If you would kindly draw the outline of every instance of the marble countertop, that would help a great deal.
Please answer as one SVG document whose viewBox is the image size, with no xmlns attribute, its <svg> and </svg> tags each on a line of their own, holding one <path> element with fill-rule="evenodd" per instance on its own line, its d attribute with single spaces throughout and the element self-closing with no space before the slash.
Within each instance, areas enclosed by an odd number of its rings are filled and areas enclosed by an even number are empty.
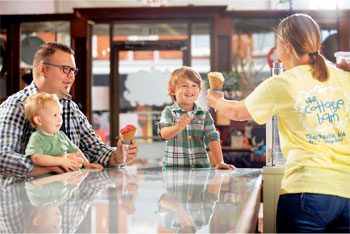
<svg viewBox="0 0 350 234">
<path fill-rule="evenodd" d="M 160 167 L 142 167 L 133 166 L 122 169 L 105 169 L 101 171 L 83 170 L 26 181 L 13 182 L 9 179 L 1 178 L 0 209 L 0 232 L 40 232 L 85 233 L 100 233 L 104 232 L 115 233 L 176 233 L 180 232 L 201 233 L 211 233 L 244 232 L 255 231 L 256 211 L 257 204 L 260 203 L 260 193 L 262 173 L 261 169 L 238 169 L 234 171 L 206 169 L 172 169 L 164 170 Z"/>
</svg>

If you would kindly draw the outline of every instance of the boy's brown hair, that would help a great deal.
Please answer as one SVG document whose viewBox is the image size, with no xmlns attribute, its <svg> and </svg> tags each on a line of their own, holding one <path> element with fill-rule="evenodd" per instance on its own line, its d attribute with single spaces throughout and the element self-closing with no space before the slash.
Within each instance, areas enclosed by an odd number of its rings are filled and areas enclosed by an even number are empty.
<svg viewBox="0 0 350 234">
<path fill-rule="evenodd" d="M 168 83 L 168 89 L 169 95 L 173 101 L 176 101 L 176 96 L 172 94 L 171 93 L 175 92 L 180 80 L 186 78 L 197 84 L 199 88 L 200 91 L 201 89 L 201 81 L 202 81 L 201 77 L 197 71 L 196 71 L 192 68 L 187 66 L 183 66 L 183 67 L 176 69 L 171 73 Z"/>
<path fill-rule="evenodd" d="M 36 125 L 34 121 L 34 117 L 38 115 L 40 110 L 44 106 L 46 102 L 50 101 L 54 102 L 58 102 L 60 105 L 58 97 L 56 94 L 49 94 L 44 92 L 40 92 L 42 93 L 34 94 L 28 97 L 25 103 L 24 109 L 25 111 L 25 116 L 34 127 L 36 127 Z"/>
</svg>

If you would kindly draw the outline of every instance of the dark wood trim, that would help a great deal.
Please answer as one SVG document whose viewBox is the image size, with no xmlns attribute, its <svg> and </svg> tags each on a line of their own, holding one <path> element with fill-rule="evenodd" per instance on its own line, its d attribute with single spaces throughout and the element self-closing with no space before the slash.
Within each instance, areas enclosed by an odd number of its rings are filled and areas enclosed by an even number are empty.
<svg viewBox="0 0 350 234">
<path fill-rule="evenodd" d="M 186 49 L 184 50 L 183 51 L 183 65 L 191 67 L 192 65 L 192 52 L 191 54 L 192 48 L 192 31 L 193 24 L 190 22 L 188 22 L 187 25 L 188 28 L 187 33 L 187 41 L 185 41 L 186 45 Z"/>
<path fill-rule="evenodd" d="M 213 38 L 213 42 L 212 53 L 214 57 L 211 57 L 214 61 L 212 69 L 215 71 L 228 72 L 232 70 L 232 53 L 231 55 L 232 48 L 231 43 L 232 45 L 232 34 L 233 28 L 232 23 L 232 19 L 227 17 L 223 17 L 219 14 L 215 14 L 213 18 L 212 25 L 212 32 L 211 37 Z"/>
<path fill-rule="evenodd" d="M 339 14 L 338 24 L 339 42 L 339 49 L 342 51 L 350 51 L 350 10 L 349 10 L 345 12 L 342 12 L 342 14 Z"/>
<path fill-rule="evenodd" d="M 20 90 L 20 53 L 21 43 L 20 36 L 21 32 L 19 23 L 9 24 L 7 35 L 8 39 L 6 43 L 7 51 L 7 56 L 8 56 L 6 60 L 7 65 L 6 86 L 6 92 L 7 96 L 9 96 L 14 93 Z"/>
<path fill-rule="evenodd" d="M 119 101 L 120 103 L 119 92 L 119 49 L 111 44 L 110 63 L 110 78 L 109 83 L 110 91 L 109 89 L 110 103 L 110 142 L 111 146 L 117 146 L 117 138 L 119 135 L 119 110 L 120 108 Z"/>
<path fill-rule="evenodd" d="M 17 23 L 32 22 L 54 21 L 70 21 L 76 19 L 76 16 L 73 14 L 38 14 L 34 15 L 0 15 L 0 28 L 7 28 L 9 25 Z"/>
<path fill-rule="evenodd" d="M 92 74 L 91 39 L 91 35 L 92 27 L 88 20 L 80 19 L 82 20 L 75 20 L 71 21 L 71 46 L 75 53 L 76 66 L 80 69 L 76 77 L 75 82 L 72 88 L 71 93 L 73 97 L 76 101 L 82 105 L 82 110 L 85 115 L 90 122 L 92 117 L 91 104 L 91 96 L 92 78 Z"/>
<path fill-rule="evenodd" d="M 181 50 L 185 51 L 188 48 L 186 40 L 169 40 L 171 41 L 165 40 L 162 40 L 158 41 L 121 41 L 113 42 L 112 46 L 114 46 L 118 47 L 118 50 Z"/>
<path fill-rule="evenodd" d="M 150 19 L 154 20 L 161 19 L 178 19 L 211 18 L 213 14 L 218 13 L 216 12 L 224 13 L 227 7 L 227 6 L 182 6 L 180 7 L 136 7 L 114 8 L 78 8 L 74 9 L 74 14 L 78 17 L 81 15 L 87 15 L 89 19 L 94 20 L 143 20 Z"/>
</svg>

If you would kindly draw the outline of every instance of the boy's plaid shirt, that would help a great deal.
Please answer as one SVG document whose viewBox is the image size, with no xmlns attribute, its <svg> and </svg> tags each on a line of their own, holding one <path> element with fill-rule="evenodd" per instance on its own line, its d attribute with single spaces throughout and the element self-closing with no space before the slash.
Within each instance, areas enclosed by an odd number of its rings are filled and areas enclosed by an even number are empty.
<svg viewBox="0 0 350 234">
<path fill-rule="evenodd" d="M 207 168 L 211 167 L 206 149 L 206 147 L 210 141 L 219 141 L 219 133 L 216 131 L 213 119 L 208 111 L 198 106 L 194 102 L 193 118 L 186 128 L 180 132 L 177 136 L 167 140 L 163 158 L 163 166 L 178 167 Z M 174 104 L 165 108 L 162 112 L 160 121 L 158 124 L 158 133 L 161 138 L 160 132 L 161 128 L 176 125 L 183 114 L 187 114 L 187 112 L 180 107 L 176 102 Z"/>
</svg>

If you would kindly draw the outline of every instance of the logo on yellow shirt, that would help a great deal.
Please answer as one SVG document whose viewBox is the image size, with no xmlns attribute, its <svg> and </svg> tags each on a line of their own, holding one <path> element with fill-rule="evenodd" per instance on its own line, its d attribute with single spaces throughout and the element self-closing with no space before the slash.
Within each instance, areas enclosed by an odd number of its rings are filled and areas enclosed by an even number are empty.
<svg viewBox="0 0 350 234">
<path fill-rule="evenodd" d="M 344 89 L 340 87 L 332 88 L 334 87 L 328 87 L 322 88 L 316 85 L 312 90 L 299 92 L 299 96 L 295 104 L 295 109 L 300 112 L 300 120 L 304 127 L 307 131 L 311 131 L 324 132 L 335 128 L 340 129 L 345 127 L 350 117 L 349 113 L 350 109 L 350 97 L 346 93 Z"/>
</svg>

